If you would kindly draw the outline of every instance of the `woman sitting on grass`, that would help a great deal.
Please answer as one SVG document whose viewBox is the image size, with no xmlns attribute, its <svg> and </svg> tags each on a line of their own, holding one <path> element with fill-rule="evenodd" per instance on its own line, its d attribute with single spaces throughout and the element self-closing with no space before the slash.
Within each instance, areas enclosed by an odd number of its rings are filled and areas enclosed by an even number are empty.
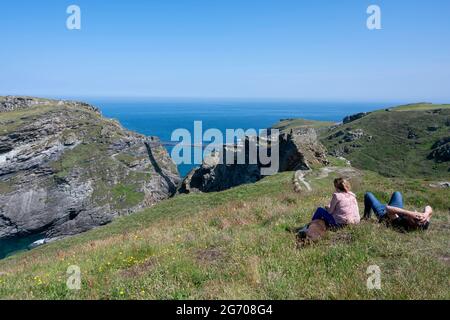
<svg viewBox="0 0 450 320">
<path fill-rule="evenodd" d="M 358 224 L 360 220 L 359 210 L 357 200 L 355 194 L 351 192 L 351 185 L 346 179 L 342 178 L 334 179 L 334 186 L 336 190 L 332 197 L 330 204 L 324 208 L 318 208 L 312 218 L 312 222 L 304 227 L 296 230 L 299 237 L 303 238 L 307 237 L 315 239 L 319 238 L 325 232 L 324 227 L 321 226 L 320 222 L 323 221 L 327 229 L 335 229 L 343 227 L 350 224 Z"/>
<path fill-rule="evenodd" d="M 360 220 L 359 210 L 356 195 L 351 192 L 351 186 L 348 180 L 342 178 L 334 179 L 334 186 L 336 190 L 332 197 L 330 204 L 324 208 L 318 208 L 313 216 L 312 221 L 317 220 L 324 220 L 328 228 L 337 228 L 351 224 L 358 224 Z"/>
<path fill-rule="evenodd" d="M 429 226 L 433 211 L 430 205 L 426 207 L 423 213 L 409 211 L 403 209 L 403 199 L 400 192 L 396 192 L 392 195 L 391 199 L 387 205 L 383 205 L 372 193 L 369 192 L 365 194 L 364 202 L 365 206 L 364 213 L 364 219 L 370 219 L 372 210 L 374 211 L 380 222 L 386 222 L 394 227 L 396 227 L 406 231 L 417 230 L 427 230 Z"/>
</svg>

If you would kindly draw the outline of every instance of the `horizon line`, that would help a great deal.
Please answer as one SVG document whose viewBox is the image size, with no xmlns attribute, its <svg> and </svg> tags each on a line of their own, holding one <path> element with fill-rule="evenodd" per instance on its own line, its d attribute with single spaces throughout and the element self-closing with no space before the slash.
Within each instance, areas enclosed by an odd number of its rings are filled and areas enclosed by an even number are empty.
<svg viewBox="0 0 450 320">
<path fill-rule="evenodd" d="M 139 100 L 143 101 L 160 100 L 164 100 L 168 101 L 173 100 L 212 101 L 251 101 L 260 102 L 279 101 L 294 102 L 317 103 L 363 103 L 384 104 L 388 103 L 403 104 L 426 103 L 441 104 L 445 104 L 445 102 L 438 101 L 438 99 L 416 99 L 412 100 L 400 99 L 382 99 L 378 100 L 372 99 L 365 100 L 357 99 L 346 99 L 338 98 L 332 99 L 328 98 L 324 99 L 316 98 L 292 97 L 266 97 L 236 96 L 232 97 L 218 96 L 173 96 L 131 95 L 83 94 L 38 94 L 28 93 L 30 94 L 17 93 L 7 94 L 1 93 L 0 96 L 6 97 L 9 96 L 26 97 L 61 100 L 84 99 L 88 99 L 123 100 Z"/>
</svg>

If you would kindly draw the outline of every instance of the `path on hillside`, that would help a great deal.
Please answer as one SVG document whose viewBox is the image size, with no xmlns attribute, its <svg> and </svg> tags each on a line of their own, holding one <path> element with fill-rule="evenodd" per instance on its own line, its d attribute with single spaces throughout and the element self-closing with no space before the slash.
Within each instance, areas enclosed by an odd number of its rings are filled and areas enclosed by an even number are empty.
<svg viewBox="0 0 450 320">
<path fill-rule="evenodd" d="M 294 185 L 294 189 L 297 193 L 303 190 L 302 185 L 305 187 L 308 192 L 313 190 L 310 184 L 311 180 L 317 180 L 326 178 L 332 173 L 337 173 L 345 177 L 351 177 L 359 175 L 360 173 L 359 171 L 351 167 L 324 167 L 317 171 L 313 171 L 299 170 L 294 173 L 294 179 L 293 181 Z M 315 173 L 318 172 L 317 176 L 312 176 L 308 183 L 307 176 L 311 176 L 311 173 Z"/>
<path fill-rule="evenodd" d="M 305 179 L 305 174 L 309 171 L 299 170 L 294 173 L 294 188 L 296 192 L 300 192 L 302 189 L 301 184 L 302 184 L 306 187 L 307 191 L 312 191 L 312 189 L 310 185 Z"/>
</svg>

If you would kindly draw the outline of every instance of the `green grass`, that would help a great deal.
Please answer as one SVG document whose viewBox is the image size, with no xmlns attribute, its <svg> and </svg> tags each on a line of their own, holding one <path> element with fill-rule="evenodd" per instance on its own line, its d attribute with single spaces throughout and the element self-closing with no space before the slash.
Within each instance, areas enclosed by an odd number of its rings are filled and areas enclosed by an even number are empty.
<svg viewBox="0 0 450 320">
<path fill-rule="evenodd" d="M 136 191 L 134 186 L 120 184 L 120 185 L 115 186 L 112 191 L 114 198 L 120 205 L 120 207 L 125 208 L 132 207 L 138 205 L 144 198 L 144 193 L 142 192 L 138 192 Z"/>
<path fill-rule="evenodd" d="M 331 166 L 344 167 L 349 166 L 347 161 L 343 158 L 339 158 L 330 156 L 328 157 L 329 165 Z"/>
<path fill-rule="evenodd" d="M 322 242 L 301 249 L 297 248 L 293 236 L 284 230 L 286 226 L 298 226 L 308 222 L 312 213 L 317 206 L 326 204 L 333 189 L 331 182 L 335 175 L 312 181 L 314 192 L 299 194 L 292 192 L 292 173 L 285 173 L 266 178 L 256 184 L 243 186 L 218 193 L 183 195 L 162 202 L 140 213 L 118 219 L 106 226 L 0 261 L 0 277 L 0 298 L 11 299 L 224 299 L 302 299 L 306 298 L 341 299 L 449 299 L 448 280 L 450 275 L 449 228 L 448 212 L 450 205 L 450 190 L 431 189 L 425 181 L 418 179 L 389 179 L 370 172 L 364 172 L 353 180 L 354 188 L 360 200 L 365 190 L 371 190 L 385 200 L 395 189 L 405 191 L 405 198 L 409 208 L 422 208 L 427 202 L 437 207 L 432 226 L 428 232 L 400 233 L 373 221 L 330 233 Z M 367 267 L 375 264 L 381 267 L 382 275 L 382 290 L 366 290 Z M 70 291 L 66 287 L 68 265 L 79 265 L 82 273 L 82 290 Z"/>
<path fill-rule="evenodd" d="M 27 123 L 43 117 L 51 117 L 59 113 L 65 113 L 76 117 L 77 115 L 81 118 L 86 118 L 86 116 L 99 120 L 100 116 L 91 110 L 84 108 L 75 107 L 67 104 L 59 105 L 58 101 L 45 99 L 32 98 L 45 103 L 38 105 L 32 106 L 28 108 L 20 110 L 5 112 L 0 112 L 0 134 L 8 134 Z M 5 98 L 4 97 L 0 97 L 0 101 Z"/>
<path fill-rule="evenodd" d="M 378 111 L 360 119 L 327 131 L 322 131 L 321 140 L 330 152 L 338 150 L 345 150 L 343 156 L 352 162 L 355 167 L 378 172 L 384 175 L 394 177 L 419 177 L 433 179 L 445 179 L 449 176 L 450 166 L 448 162 L 438 163 L 431 159 L 426 159 L 432 150 L 432 146 L 436 141 L 449 135 L 450 108 L 439 108 L 433 111 L 429 110 L 396 112 Z M 366 135 L 361 139 L 347 142 L 342 140 L 341 136 L 333 137 L 336 133 L 362 129 Z"/>
<path fill-rule="evenodd" d="M 133 156 L 129 154 L 120 154 L 116 156 L 116 159 L 121 162 L 128 166 L 132 165 L 131 164 L 137 160 L 136 157 Z"/>
<path fill-rule="evenodd" d="M 1 125 L 0 134 L 7 134 L 12 132 L 24 124 L 33 119 L 41 116 L 48 112 L 58 109 L 58 107 L 54 105 L 38 105 L 25 110 L 21 110 L 9 112 L 0 112 L 0 121 Z"/>
<path fill-rule="evenodd" d="M 329 127 L 335 124 L 334 122 L 317 121 L 313 120 L 301 119 L 287 119 L 279 122 L 272 127 L 281 131 L 287 132 L 293 129 L 304 127 L 315 128 L 317 129 Z"/>
<path fill-rule="evenodd" d="M 392 109 L 394 111 L 425 111 L 443 109 L 448 109 L 450 108 L 450 104 L 445 104 L 443 105 L 441 104 L 423 103 L 420 103 L 416 104 L 411 104 L 399 106 Z"/>
<path fill-rule="evenodd" d="M 58 172 L 58 176 L 61 177 L 67 176 L 70 172 L 72 170 L 77 167 L 85 168 L 98 156 L 103 155 L 99 149 L 100 146 L 96 146 L 89 144 L 80 144 L 73 149 L 66 151 L 63 155 L 59 160 L 52 163 L 53 168 Z"/>
</svg>

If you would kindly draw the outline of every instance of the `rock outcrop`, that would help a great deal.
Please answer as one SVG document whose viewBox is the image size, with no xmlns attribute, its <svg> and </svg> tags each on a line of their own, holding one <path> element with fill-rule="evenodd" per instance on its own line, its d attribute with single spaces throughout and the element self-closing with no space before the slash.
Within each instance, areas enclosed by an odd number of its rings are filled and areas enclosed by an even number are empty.
<svg viewBox="0 0 450 320">
<path fill-rule="evenodd" d="M 118 122 L 102 118 L 97 108 L 84 103 L 19 97 L 0 97 L 0 240 L 39 234 L 52 238 L 76 234 L 110 222 L 115 217 L 128 214 L 174 195 L 179 179 L 178 171 L 163 146 L 159 142 L 157 138 L 140 135 L 123 129 Z"/>
<path fill-rule="evenodd" d="M 260 166 L 256 164 L 240 164 L 242 165 L 232 164 L 228 165 L 220 163 L 220 155 L 212 155 L 204 160 L 203 164 L 198 168 L 192 170 L 184 179 L 178 191 L 180 193 L 205 192 L 216 192 L 225 190 L 243 184 L 253 183 L 259 181 L 261 178 L 261 173 Z"/>
<path fill-rule="evenodd" d="M 429 154 L 428 159 L 433 159 L 437 162 L 446 162 L 450 161 L 450 137 L 445 137 L 436 142 L 432 147 L 432 152 Z"/>
<path fill-rule="evenodd" d="M 330 140 L 338 138 L 339 143 L 352 142 L 360 139 L 364 137 L 365 133 L 363 129 L 358 128 L 358 129 L 351 130 L 350 128 L 346 128 L 348 129 L 338 131 L 329 136 L 328 139 Z"/>
<path fill-rule="evenodd" d="M 347 129 L 340 130 L 334 133 L 327 137 L 328 141 L 329 140 L 337 141 L 338 146 L 329 151 L 330 155 L 337 157 L 341 157 L 345 156 L 353 150 L 357 149 L 362 147 L 362 143 L 369 142 L 372 140 L 373 136 L 366 134 L 363 129 L 358 128 L 353 130 L 349 128 L 345 128 Z M 365 140 L 361 142 L 362 138 Z"/>
<path fill-rule="evenodd" d="M 347 116 L 343 119 L 343 123 L 346 124 L 355 121 L 364 117 L 370 114 L 370 112 L 361 112 L 363 113 L 359 113 L 352 115 Z"/>
<path fill-rule="evenodd" d="M 300 127 L 302 128 L 293 129 L 288 133 L 281 133 L 279 138 L 280 144 L 279 148 L 280 164 L 279 172 L 302 170 L 307 170 L 311 169 L 311 166 L 315 165 L 319 166 L 328 164 L 327 156 L 326 155 L 327 151 L 319 141 L 316 129 L 305 127 Z"/>
<path fill-rule="evenodd" d="M 250 161 L 249 150 L 253 150 L 250 146 L 253 142 L 258 155 L 262 147 L 262 153 L 272 157 L 272 153 L 278 150 L 279 152 L 277 172 L 301 170 L 309 170 L 312 165 L 326 165 L 328 162 L 326 156 L 326 151 L 319 141 L 315 129 L 303 127 L 295 130 L 292 130 L 288 133 L 283 132 L 274 140 L 267 140 L 263 138 L 247 137 L 241 145 L 237 146 L 227 146 L 220 152 L 216 153 L 204 160 L 204 163 L 198 168 L 191 171 L 183 181 L 178 191 L 180 193 L 203 192 L 213 192 L 222 191 L 239 185 L 257 182 L 264 177 L 263 169 L 271 166 L 259 158 L 254 161 Z M 227 152 L 230 148 L 234 151 L 232 156 L 235 161 L 231 164 L 227 164 L 226 157 Z M 235 160 L 241 158 L 245 159 L 244 163 L 240 164 Z"/>
<path fill-rule="evenodd" d="M 445 182 L 441 182 L 429 184 L 430 187 L 434 188 L 438 188 L 445 189 L 450 188 L 450 182 L 446 181 Z"/>
</svg>

